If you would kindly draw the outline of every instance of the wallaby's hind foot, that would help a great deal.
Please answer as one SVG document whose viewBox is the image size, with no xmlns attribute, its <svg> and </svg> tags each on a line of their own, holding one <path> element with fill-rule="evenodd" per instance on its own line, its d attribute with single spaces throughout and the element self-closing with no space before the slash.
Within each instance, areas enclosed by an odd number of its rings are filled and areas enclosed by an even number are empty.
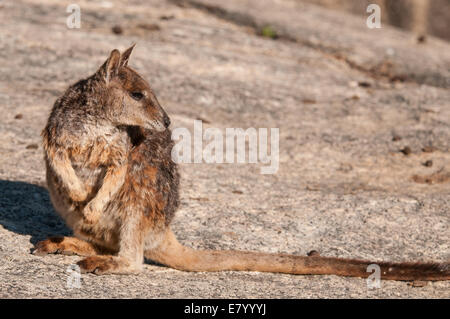
<svg viewBox="0 0 450 319">
<path fill-rule="evenodd" d="M 98 249 L 92 244 L 74 237 L 55 236 L 39 242 L 36 244 L 34 249 L 33 254 L 40 256 L 48 254 L 80 255 L 81 256 L 90 256 L 98 254 Z"/>
<path fill-rule="evenodd" d="M 82 273 L 93 273 L 98 275 L 107 274 L 135 274 L 139 273 L 142 269 L 142 265 L 136 265 L 125 258 L 121 257 L 113 256 L 92 256 L 86 258 L 82 260 L 77 263 Z"/>
</svg>

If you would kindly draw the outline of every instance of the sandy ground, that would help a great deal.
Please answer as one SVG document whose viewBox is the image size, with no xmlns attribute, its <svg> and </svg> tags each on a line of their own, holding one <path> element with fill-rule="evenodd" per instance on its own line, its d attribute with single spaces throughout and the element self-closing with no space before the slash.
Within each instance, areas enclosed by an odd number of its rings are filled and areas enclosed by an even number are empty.
<svg viewBox="0 0 450 319">
<path fill-rule="evenodd" d="M 126 7 L 119 1 L 77 1 L 81 8 L 81 29 L 68 29 L 66 23 L 68 1 L 5 0 L 0 5 L 0 253 L 0 296 L 6 298 L 101 298 L 114 297 L 137 298 L 354 298 L 450 298 L 450 282 L 434 282 L 422 287 L 413 287 L 404 282 L 382 282 L 380 289 L 369 290 L 364 279 L 330 276 L 299 276 L 248 272 L 186 273 L 147 263 L 139 276 L 108 276 L 82 275 L 81 288 L 67 289 L 68 267 L 78 261 L 79 257 L 55 255 L 39 257 L 30 254 L 33 243 L 50 235 L 71 233 L 53 212 L 46 189 L 40 132 L 44 126 L 51 106 L 68 85 L 93 73 L 114 47 L 123 50 L 135 41 L 137 45 L 130 64 L 148 79 L 171 118 L 174 127 L 192 127 L 194 119 L 202 119 L 204 128 L 280 128 L 279 171 L 272 175 L 260 175 L 260 164 L 182 164 L 181 206 L 172 227 L 182 243 L 198 248 L 237 249 L 305 255 L 311 250 L 318 250 L 321 255 L 395 261 L 445 261 L 449 259 L 450 165 L 450 44 L 430 37 L 425 44 L 417 44 L 411 34 L 388 28 L 369 30 L 365 25 L 365 18 L 291 1 L 167 1 L 130 1 Z M 268 26 L 277 32 L 277 40 L 260 36 L 261 29 Z"/>
</svg>

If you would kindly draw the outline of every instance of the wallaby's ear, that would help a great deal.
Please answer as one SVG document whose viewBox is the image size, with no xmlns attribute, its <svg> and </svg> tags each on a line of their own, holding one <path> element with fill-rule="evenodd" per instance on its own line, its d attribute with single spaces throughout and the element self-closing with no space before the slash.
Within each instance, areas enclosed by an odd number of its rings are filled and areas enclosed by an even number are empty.
<svg viewBox="0 0 450 319">
<path fill-rule="evenodd" d="M 131 54 L 136 44 L 134 43 L 133 45 L 126 50 L 125 50 L 121 56 L 120 66 L 126 66 L 128 65 L 128 61 Z"/>
<path fill-rule="evenodd" d="M 111 52 L 111 53 L 109 57 L 105 62 L 100 68 L 97 73 L 98 73 L 104 78 L 106 82 L 109 82 L 113 76 L 117 75 L 120 64 L 120 57 L 121 59 L 120 52 L 116 49 Z"/>
</svg>

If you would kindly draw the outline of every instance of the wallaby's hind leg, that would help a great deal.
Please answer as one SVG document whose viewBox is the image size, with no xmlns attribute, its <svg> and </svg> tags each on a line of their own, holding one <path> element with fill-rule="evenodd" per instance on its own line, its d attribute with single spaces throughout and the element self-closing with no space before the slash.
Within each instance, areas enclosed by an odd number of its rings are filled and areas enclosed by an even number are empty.
<svg viewBox="0 0 450 319">
<path fill-rule="evenodd" d="M 71 255 L 90 256 L 95 255 L 99 253 L 98 249 L 92 244 L 88 242 L 82 240 L 75 237 L 71 237 L 55 236 L 39 242 L 36 244 L 34 249 L 33 254 L 41 256 L 48 254 L 58 254 Z"/>
<path fill-rule="evenodd" d="M 105 255 L 103 256 L 91 256 L 82 260 L 77 263 L 80 267 L 81 272 L 85 273 L 88 272 L 98 274 L 131 274 L 141 272 L 144 258 L 144 229 L 142 229 L 142 225 L 136 216 L 131 216 L 125 222 L 121 229 L 120 238 L 120 246 L 118 256 Z"/>
</svg>

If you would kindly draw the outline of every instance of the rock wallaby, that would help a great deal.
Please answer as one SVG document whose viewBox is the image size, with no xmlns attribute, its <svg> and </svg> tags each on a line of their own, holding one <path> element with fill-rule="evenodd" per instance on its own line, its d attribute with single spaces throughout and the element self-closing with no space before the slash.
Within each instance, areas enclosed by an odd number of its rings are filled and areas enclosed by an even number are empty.
<svg viewBox="0 0 450 319">
<path fill-rule="evenodd" d="M 179 204 L 179 177 L 176 164 L 172 161 L 171 152 L 173 145 L 169 128 L 170 121 L 148 84 L 138 73 L 127 65 L 133 46 L 121 54 L 114 49 L 106 61 L 95 74 L 74 84 L 55 102 L 46 126 L 42 132 L 49 193 L 55 209 L 73 231 L 74 237 L 53 237 L 37 243 L 33 253 L 40 255 L 52 253 L 75 254 L 85 257 L 77 263 L 83 272 L 102 274 L 119 273 L 123 274 L 140 272 L 145 258 L 184 271 L 253 271 L 311 275 L 332 275 L 368 277 L 367 266 L 374 263 L 381 267 L 381 279 L 400 280 L 450 280 L 450 263 L 394 263 L 323 257 L 319 255 L 303 256 L 237 251 L 195 250 L 180 244 L 170 229 L 170 223 Z"/>
</svg>

